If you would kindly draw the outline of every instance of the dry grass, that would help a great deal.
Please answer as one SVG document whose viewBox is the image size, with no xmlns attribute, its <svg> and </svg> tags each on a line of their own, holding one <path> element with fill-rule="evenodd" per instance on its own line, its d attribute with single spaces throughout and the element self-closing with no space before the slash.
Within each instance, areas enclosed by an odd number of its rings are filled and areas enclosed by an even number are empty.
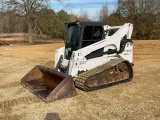
<svg viewBox="0 0 160 120">
<path fill-rule="evenodd" d="M 2 33 L 4 34 L 0 34 L 0 41 L 5 41 L 10 44 L 24 44 L 28 43 L 28 33 Z M 59 42 L 63 42 L 63 40 L 59 39 L 53 39 L 49 36 L 43 35 L 39 35 L 33 34 L 33 39 L 34 43 L 52 43 Z"/>
<path fill-rule="evenodd" d="M 59 119 L 66 120 L 107 120 L 113 119 L 118 120 L 129 120 L 127 119 L 139 120 L 143 119 L 150 120 L 159 120 L 160 118 L 160 56 L 159 52 L 160 48 L 160 41 L 134 41 L 134 65 L 134 79 L 130 82 L 121 84 L 103 89 L 91 92 L 84 92 L 77 89 L 78 95 L 72 98 L 65 99 L 54 102 L 47 104 L 40 100 L 35 96 L 20 85 L 20 79 L 30 70 L 36 65 L 39 64 L 52 68 L 54 61 L 54 57 L 55 49 L 63 46 L 63 43 L 47 44 L 36 45 L 28 46 L 12 46 L 0 47 L 0 119 L 5 120 L 9 119 L 16 120 L 42 120 L 46 119 L 57 120 Z"/>
</svg>

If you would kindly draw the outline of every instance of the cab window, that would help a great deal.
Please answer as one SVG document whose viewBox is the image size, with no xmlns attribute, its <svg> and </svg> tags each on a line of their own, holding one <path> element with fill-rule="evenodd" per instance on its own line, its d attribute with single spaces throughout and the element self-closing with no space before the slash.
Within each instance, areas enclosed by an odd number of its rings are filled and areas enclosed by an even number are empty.
<svg viewBox="0 0 160 120">
<path fill-rule="evenodd" d="M 82 46 L 83 47 L 87 46 L 94 43 L 99 41 L 102 40 L 103 32 L 103 30 L 101 26 L 86 26 L 84 29 L 83 39 Z"/>
</svg>

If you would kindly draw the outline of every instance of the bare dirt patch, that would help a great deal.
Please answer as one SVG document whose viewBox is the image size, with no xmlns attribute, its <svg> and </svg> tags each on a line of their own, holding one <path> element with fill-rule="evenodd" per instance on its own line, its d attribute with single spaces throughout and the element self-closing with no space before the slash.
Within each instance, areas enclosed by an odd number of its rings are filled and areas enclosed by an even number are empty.
<svg viewBox="0 0 160 120">
<path fill-rule="evenodd" d="M 160 119 L 160 52 L 159 54 L 160 47 L 160 41 L 134 41 L 134 77 L 132 81 L 103 89 L 95 91 L 89 92 L 84 92 L 77 89 L 78 95 L 74 97 L 66 99 L 61 100 L 47 104 L 39 99 L 27 90 L 22 86 L 20 85 L 20 81 L 23 76 L 37 64 L 43 65 L 47 67 L 53 68 L 54 58 L 55 49 L 63 46 L 63 43 L 47 44 L 27 46 L 6 46 L 0 47 L 0 119 L 4 120 L 7 119 L 18 120 L 16 119 L 25 120 L 42 120 L 46 119 L 79 120 L 87 120 L 94 119 L 92 120 L 125 119 L 136 119 L 134 120 L 143 119 L 149 119 L 156 120 Z"/>
</svg>

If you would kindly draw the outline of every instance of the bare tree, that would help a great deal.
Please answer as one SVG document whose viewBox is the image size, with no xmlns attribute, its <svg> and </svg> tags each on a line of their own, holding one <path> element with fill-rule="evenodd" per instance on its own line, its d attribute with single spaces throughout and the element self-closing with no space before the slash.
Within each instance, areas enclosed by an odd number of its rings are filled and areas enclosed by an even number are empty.
<svg viewBox="0 0 160 120">
<path fill-rule="evenodd" d="M 160 0 L 118 0 L 118 9 L 122 16 L 131 16 L 129 17 L 133 16 L 138 13 L 150 13 L 154 14 L 158 13 L 158 12 L 160 8 Z"/>
<path fill-rule="evenodd" d="M 26 21 L 28 26 L 29 38 L 29 43 L 32 44 L 33 44 L 33 33 L 32 35 L 34 27 L 36 18 L 35 14 L 36 12 L 37 11 L 43 7 L 44 7 L 48 4 L 46 4 L 47 0 L 6 0 L 4 1 L 5 3 L 5 8 L 7 8 L 9 10 L 13 10 L 17 11 L 20 15 L 25 16 Z"/>
<path fill-rule="evenodd" d="M 108 10 L 108 5 L 106 4 L 107 5 L 103 5 L 100 11 L 99 18 L 101 22 L 106 23 L 107 19 L 109 15 Z"/>
<path fill-rule="evenodd" d="M 80 9 L 80 11 L 79 20 L 84 21 L 88 21 L 89 20 L 88 15 L 87 9 Z"/>
</svg>

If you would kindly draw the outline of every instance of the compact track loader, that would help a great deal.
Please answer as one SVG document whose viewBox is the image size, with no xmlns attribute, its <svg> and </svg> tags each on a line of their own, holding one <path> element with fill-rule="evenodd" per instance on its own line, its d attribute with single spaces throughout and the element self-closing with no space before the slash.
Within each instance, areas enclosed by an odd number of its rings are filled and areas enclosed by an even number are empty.
<svg viewBox="0 0 160 120">
<path fill-rule="evenodd" d="M 90 91 L 95 90 L 111 85 L 126 81 L 130 81 L 133 77 L 133 68 L 132 70 L 133 62 L 133 43 L 131 39 L 131 35 L 133 30 L 133 24 L 127 23 L 122 26 L 112 26 L 104 25 L 99 22 L 73 22 L 71 23 L 66 23 L 66 27 L 68 31 L 65 42 L 65 47 L 60 48 L 56 50 L 55 57 L 55 62 L 54 69 L 47 68 L 43 66 L 37 65 L 28 73 L 21 79 L 21 84 L 24 86 L 36 95 L 45 101 L 49 102 L 65 98 L 74 96 L 76 95 L 76 91 L 75 87 L 85 91 Z"/>
</svg>

